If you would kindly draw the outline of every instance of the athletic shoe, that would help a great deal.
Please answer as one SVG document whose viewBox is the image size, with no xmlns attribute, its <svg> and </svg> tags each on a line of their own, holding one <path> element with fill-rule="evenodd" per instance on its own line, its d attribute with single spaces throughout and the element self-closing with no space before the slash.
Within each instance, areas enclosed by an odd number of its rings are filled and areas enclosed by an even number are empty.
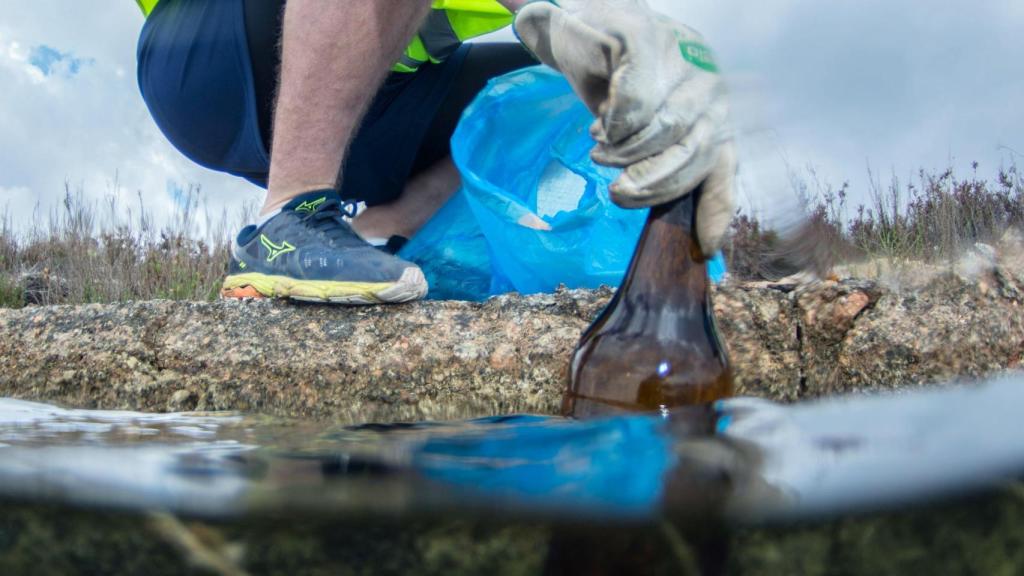
<svg viewBox="0 0 1024 576">
<path fill-rule="evenodd" d="M 427 292 L 427 283 L 421 270 L 415 265 L 375 248 L 360 238 L 345 220 L 343 216 L 351 216 L 350 205 L 342 201 L 336 192 L 332 190 L 307 193 L 293 199 L 276 214 L 260 225 L 245 226 L 233 244 L 228 275 L 224 281 L 221 293 L 223 297 L 287 297 L 295 300 L 349 304 L 371 304 L 406 302 L 423 298 Z"/>
</svg>

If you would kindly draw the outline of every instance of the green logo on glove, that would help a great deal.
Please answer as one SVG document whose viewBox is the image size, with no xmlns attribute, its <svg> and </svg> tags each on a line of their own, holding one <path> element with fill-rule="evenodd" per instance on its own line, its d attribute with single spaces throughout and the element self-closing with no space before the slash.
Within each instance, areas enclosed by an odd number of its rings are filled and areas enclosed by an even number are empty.
<svg viewBox="0 0 1024 576">
<path fill-rule="evenodd" d="M 684 59 L 701 69 L 714 73 L 718 73 L 718 67 L 714 60 L 711 50 L 703 44 L 696 42 L 684 41 L 680 40 L 679 44 L 680 50 Z"/>
</svg>

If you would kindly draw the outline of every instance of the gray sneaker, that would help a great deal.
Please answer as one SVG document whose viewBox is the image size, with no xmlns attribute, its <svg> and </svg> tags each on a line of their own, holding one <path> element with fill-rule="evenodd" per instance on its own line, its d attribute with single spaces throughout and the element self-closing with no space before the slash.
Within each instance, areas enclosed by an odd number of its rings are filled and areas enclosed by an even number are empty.
<svg viewBox="0 0 1024 576">
<path fill-rule="evenodd" d="M 221 295 L 230 298 L 261 297 L 285 297 L 297 300 L 346 304 L 369 304 L 409 302 L 426 296 L 428 285 L 422 272 L 416 265 L 377 249 L 360 238 L 342 217 L 352 213 L 334 190 L 305 193 L 282 207 L 282 211 L 260 226 L 249 225 L 242 230 L 233 244 L 228 274 L 223 283 Z"/>
</svg>

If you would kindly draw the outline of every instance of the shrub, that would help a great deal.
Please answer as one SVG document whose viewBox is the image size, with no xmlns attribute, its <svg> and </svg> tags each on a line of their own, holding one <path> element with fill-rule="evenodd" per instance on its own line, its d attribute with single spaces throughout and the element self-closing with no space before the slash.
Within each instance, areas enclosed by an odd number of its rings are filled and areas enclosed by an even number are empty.
<svg viewBox="0 0 1024 576">
<path fill-rule="evenodd" d="M 236 227 L 224 213 L 213 219 L 202 202 L 199 188 L 193 187 L 186 191 L 167 225 L 157 231 L 140 195 L 138 207 L 124 207 L 112 195 L 101 209 L 89 202 L 81 191 L 74 192 L 66 185 L 62 206 L 50 214 L 45 223 L 36 225 L 26 233 L 18 234 L 11 227 L 9 213 L 0 227 L 0 307 L 15 307 L 27 304 L 83 303 L 155 298 L 208 300 L 216 297 L 227 265 L 231 233 Z M 239 220 L 248 219 L 251 207 L 245 206 Z"/>
<path fill-rule="evenodd" d="M 813 269 L 823 276 L 835 263 L 883 257 L 897 260 L 944 261 L 955 257 L 977 242 L 993 243 L 1009 228 L 1024 226 L 1024 181 L 1015 166 L 1000 170 L 994 182 L 978 178 L 976 162 L 972 176 L 961 179 L 950 169 L 938 174 L 919 171 L 917 182 L 904 185 L 894 176 L 883 190 L 872 175 L 867 204 L 859 204 L 851 217 L 847 213 L 848 184 L 836 190 L 816 183 L 813 193 L 805 181 L 794 181 L 795 191 L 806 207 L 805 217 L 798 228 L 780 233 L 768 230 L 746 214 L 739 213 L 732 223 L 731 242 L 727 245 L 726 256 L 732 274 L 742 279 L 774 278 L 803 269 Z"/>
</svg>

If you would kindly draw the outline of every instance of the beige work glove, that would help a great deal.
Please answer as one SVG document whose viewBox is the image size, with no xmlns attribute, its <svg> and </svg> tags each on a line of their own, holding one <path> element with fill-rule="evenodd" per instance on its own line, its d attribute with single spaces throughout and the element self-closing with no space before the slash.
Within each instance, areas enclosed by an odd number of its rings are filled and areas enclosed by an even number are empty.
<svg viewBox="0 0 1024 576">
<path fill-rule="evenodd" d="M 595 162 L 625 169 L 609 190 L 613 201 L 622 207 L 635 208 L 664 204 L 690 193 L 704 181 L 704 189 L 697 208 L 697 236 L 703 251 L 708 255 L 719 249 L 733 212 L 736 156 L 728 119 L 728 109 L 724 84 L 699 33 L 650 9 L 644 0 L 560 0 L 557 5 L 546 2 L 529 3 L 518 12 L 514 25 L 518 37 L 542 62 L 562 72 L 596 118 L 590 130 L 597 144 L 590 154 Z"/>
</svg>

